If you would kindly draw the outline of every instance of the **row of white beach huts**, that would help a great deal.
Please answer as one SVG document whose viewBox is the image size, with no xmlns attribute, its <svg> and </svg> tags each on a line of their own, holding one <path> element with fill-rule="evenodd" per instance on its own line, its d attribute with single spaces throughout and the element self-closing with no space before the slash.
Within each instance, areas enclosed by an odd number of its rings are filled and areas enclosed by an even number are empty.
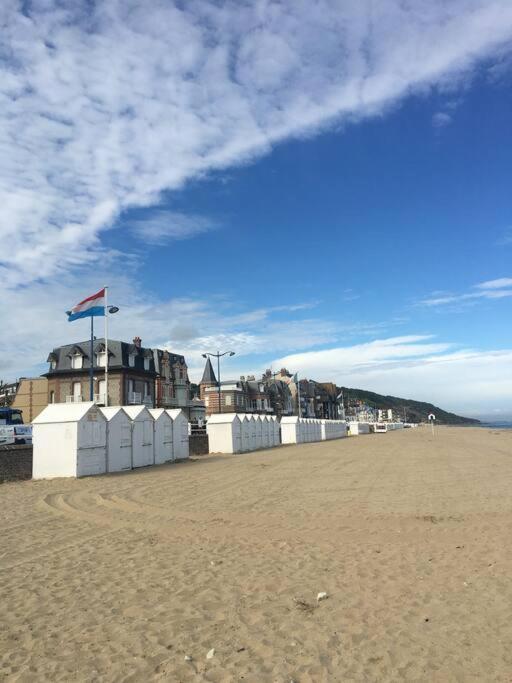
<svg viewBox="0 0 512 683">
<path fill-rule="evenodd" d="M 121 406 L 102 408 L 92 403 L 50 404 L 33 422 L 33 478 L 76 477 L 114 472 L 184 460 L 189 457 L 189 423 L 183 410 L 149 409 L 143 406 Z M 209 452 L 235 454 L 284 445 L 315 442 L 383 431 L 370 423 L 303 418 L 295 416 L 282 417 L 280 421 L 274 416 L 251 414 L 224 413 L 211 415 L 207 423 Z M 388 423 L 385 431 L 404 427 L 402 423 Z"/>
<path fill-rule="evenodd" d="M 188 418 L 182 410 L 149 409 L 143 406 L 123 406 L 100 408 L 91 402 L 64 404 L 50 404 L 33 420 L 33 478 L 76 477 L 114 472 L 187 459 L 189 454 Z"/>
<path fill-rule="evenodd" d="M 301 418 L 294 416 L 281 417 L 280 423 L 275 416 L 248 414 L 225 413 L 212 415 L 207 421 L 207 430 L 210 451 L 224 453 L 239 453 L 286 444 L 294 444 L 312 442 L 340 438 L 347 436 L 347 425 L 345 421 Z"/>
</svg>

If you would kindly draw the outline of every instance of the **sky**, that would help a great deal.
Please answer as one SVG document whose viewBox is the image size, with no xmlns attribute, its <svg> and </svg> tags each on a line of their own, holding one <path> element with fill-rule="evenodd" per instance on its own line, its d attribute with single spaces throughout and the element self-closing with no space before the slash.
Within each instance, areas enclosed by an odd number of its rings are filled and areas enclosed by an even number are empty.
<svg viewBox="0 0 512 683">
<path fill-rule="evenodd" d="M 512 5 L 509 0 L 359 0 L 216 2 L 157 0 L 153 3 L 106 1 L 4 0 L 0 9 L 0 278 L 2 282 L 0 380 L 44 373 L 48 352 L 55 346 L 88 338 L 88 321 L 66 322 L 65 311 L 106 284 L 119 312 L 110 321 L 111 337 L 129 341 L 138 334 L 145 344 L 185 354 L 192 380 L 201 378 L 204 351 L 233 350 L 237 354 L 222 364 L 224 379 L 285 367 L 303 377 L 427 401 L 464 415 L 512 419 L 512 198 L 509 169 L 512 146 Z"/>
</svg>

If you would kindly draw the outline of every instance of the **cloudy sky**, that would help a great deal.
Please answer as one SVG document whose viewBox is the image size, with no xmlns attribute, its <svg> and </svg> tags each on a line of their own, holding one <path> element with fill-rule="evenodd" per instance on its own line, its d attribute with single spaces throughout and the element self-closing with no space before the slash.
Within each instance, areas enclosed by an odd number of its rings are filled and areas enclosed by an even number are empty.
<svg viewBox="0 0 512 683">
<path fill-rule="evenodd" d="M 185 353 L 194 379 L 200 374 L 202 350 L 233 349 L 237 355 L 225 364 L 226 377 L 285 366 L 305 376 L 433 402 L 468 415 L 512 415 L 512 203 L 510 185 L 512 78 L 512 5 L 509 0 L 373 0 L 189 1 L 106 1 L 3 0 L 0 9 L 0 277 L 2 281 L 0 379 L 42 373 L 51 347 L 87 338 L 87 320 L 67 324 L 64 311 L 105 284 L 121 310 L 111 322 L 112 336 L 128 340 L 138 333 L 145 342 Z"/>
</svg>

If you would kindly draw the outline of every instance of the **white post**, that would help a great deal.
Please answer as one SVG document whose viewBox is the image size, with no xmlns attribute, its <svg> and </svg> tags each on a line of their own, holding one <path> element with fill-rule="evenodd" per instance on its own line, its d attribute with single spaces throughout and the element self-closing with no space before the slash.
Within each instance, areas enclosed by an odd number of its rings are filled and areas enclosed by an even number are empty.
<svg viewBox="0 0 512 683">
<path fill-rule="evenodd" d="M 109 362 L 108 345 L 108 287 L 105 287 L 105 296 L 104 300 L 105 308 L 105 406 L 108 406 L 108 366 Z"/>
<path fill-rule="evenodd" d="M 302 417 L 301 413 L 301 409 L 300 390 L 300 381 L 297 373 L 297 390 L 298 410 L 298 416 L 299 418 Z"/>
</svg>

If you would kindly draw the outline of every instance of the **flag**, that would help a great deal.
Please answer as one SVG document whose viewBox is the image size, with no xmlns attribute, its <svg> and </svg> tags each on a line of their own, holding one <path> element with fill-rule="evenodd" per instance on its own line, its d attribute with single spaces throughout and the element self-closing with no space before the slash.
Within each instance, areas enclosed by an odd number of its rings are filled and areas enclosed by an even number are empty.
<svg viewBox="0 0 512 683">
<path fill-rule="evenodd" d="M 73 307 L 71 311 L 67 311 L 68 317 L 68 322 L 70 322 L 82 318 L 96 316 L 105 316 L 105 288 L 95 294 L 85 299 Z"/>
</svg>

